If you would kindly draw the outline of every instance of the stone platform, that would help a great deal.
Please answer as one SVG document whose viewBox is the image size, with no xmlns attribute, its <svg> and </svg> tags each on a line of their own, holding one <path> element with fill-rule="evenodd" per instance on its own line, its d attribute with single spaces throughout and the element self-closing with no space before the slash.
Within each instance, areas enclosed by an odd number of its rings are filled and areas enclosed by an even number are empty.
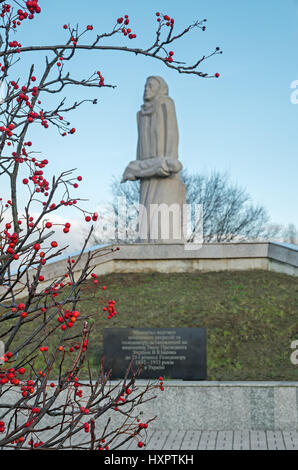
<svg viewBox="0 0 298 470">
<path fill-rule="evenodd" d="M 250 431 L 246 430 L 240 431 L 235 431 L 231 430 L 225 431 L 209 431 L 199 430 L 197 431 L 163 430 L 157 431 L 149 431 L 144 449 L 148 451 L 153 450 L 173 451 L 204 450 L 298 450 L 298 431 Z M 137 447 L 137 442 L 132 440 L 118 450 L 142 450 Z"/>
<path fill-rule="evenodd" d="M 118 245 L 111 245 L 99 248 L 95 247 L 84 252 L 81 259 L 74 268 L 75 281 L 79 278 L 89 253 L 95 256 L 89 264 L 97 275 L 104 275 L 112 273 L 159 272 L 164 273 L 220 271 L 227 270 L 254 270 L 258 269 L 279 272 L 291 275 L 298 276 L 298 246 L 272 242 L 248 242 L 246 243 L 211 243 L 200 245 L 185 245 L 181 243 L 148 244 L 132 244 L 120 245 L 120 250 L 112 252 Z M 37 292 L 42 290 L 55 281 L 60 282 L 64 280 L 64 275 L 67 271 L 67 257 L 58 261 L 50 262 L 43 267 L 42 273 L 46 280 L 38 285 Z M 33 279 L 34 270 L 29 270 L 29 279 Z M 6 286 L 0 286 L 0 296 L 4 291 Z M 71 255 L 71 258 L 76 260 L 78 255 Z"/>
<path fill-rule="evenodd" d="M 156 398 L 141 405 L 143 423 L 156 416 L 142 436 L 142 440 L 146 443 L 145 450 L 298 450 L 298 382 L 240 382 L 184 381 L 172 380 L 164 382 L 164 393 L 157 390 L 149 392 L 148 398 L 154 394 Z M 110 415 L 114 428 L 121 427 L 125 418 L 120 414 L 112 410 L 96 421 L 96 432 L 100 430 Z M 90 437 L 84 433 L 79 433 L 71 438 L 74 445 L 84 445 L 84 441 Z M 128 441 L 118 450 L 140 450 L 137 446 L 137 439 Z M 14 391 L 4 398 L 7 406 L 14 401 L 16 396 Z M 148 382 L 144 380 L 137 380 L 136 384 L 139 392 Z M 43 428 L 57 418 L 47 417 L 43 423 Z M 111 449 L 116 448 L 123 440 L 123 435 L 119 441 L 115 440 Z M 44 439 L 51 437 L 51 431 L 44 430 Z M 83 384 L 82 389 L 87 398 L 88 391 Z M 47 391 L 49 395 L 53 394 L 53 389 L 49 387 Z M 111 386 L 117 385 L 113 380 Z M 58 399 L 58 405 L 63 396 Z"/>
</svg>

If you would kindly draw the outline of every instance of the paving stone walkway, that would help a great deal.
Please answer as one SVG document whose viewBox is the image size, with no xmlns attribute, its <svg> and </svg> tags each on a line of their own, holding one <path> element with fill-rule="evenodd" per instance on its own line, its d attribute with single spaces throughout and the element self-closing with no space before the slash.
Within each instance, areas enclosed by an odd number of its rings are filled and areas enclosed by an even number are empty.
<svg viewBox="0 0 298 470">
<path fill-rule="evenodd" d="M 166 431 L 161 430 L 148 432 L 145 450 L 165 450 L 169 451 L 180 450 L 298 450 L 298 431 L 177 431 Z M 137 447 L 137 441 L 131 440 L 125 445 L 118 450 L 142 450 Z"/>
</svg>

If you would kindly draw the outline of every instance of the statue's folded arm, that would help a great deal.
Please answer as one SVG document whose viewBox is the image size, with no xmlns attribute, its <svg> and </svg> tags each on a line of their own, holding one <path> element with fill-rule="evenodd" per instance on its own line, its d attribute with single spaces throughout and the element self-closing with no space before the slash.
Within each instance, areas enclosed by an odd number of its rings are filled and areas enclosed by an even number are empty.
<svg viewBox="0 0 298 470">
<path fill-rule="evenodd" d="M 125 170 L 123 175 L 122 182 L 129 180 L 134 181 L 138 179 L 144 178 L 157 177 L 167 177 L 174 173 L 178 173 L 182 169 L 182 165 L 180 161 L 175 158 L 169 157 L 153 157 L 142 160 L 136 160 L 129 163 Z"/>
</svg>

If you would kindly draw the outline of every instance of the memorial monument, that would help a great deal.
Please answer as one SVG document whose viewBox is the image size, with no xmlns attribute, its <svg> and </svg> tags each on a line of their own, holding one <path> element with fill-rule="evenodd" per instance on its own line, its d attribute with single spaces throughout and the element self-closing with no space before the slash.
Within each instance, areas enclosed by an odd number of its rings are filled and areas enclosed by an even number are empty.
<svg viewBox="0 0 298 470">
<path fill-rule="evenodd" d="M 168 87 L 164 79 L 158 76 L 149 76 L 146 81 L 144 93 L 144 103 L 137 115 L 138 134 L 137 153 L 136 160 L 130 162 L 123 174 L 122 182 L 140 180 L 139 237 L 140 242 L 155 242 L 162 243 L 183 241 L 185 232 L 183 229 L 186 218 L 183 210 L 186 203 L 186 191 L 179 174 L 182 168 L 182 164 L 178 159 L 178 128 L 174 101 L 168 96 Z"/>
</svg>

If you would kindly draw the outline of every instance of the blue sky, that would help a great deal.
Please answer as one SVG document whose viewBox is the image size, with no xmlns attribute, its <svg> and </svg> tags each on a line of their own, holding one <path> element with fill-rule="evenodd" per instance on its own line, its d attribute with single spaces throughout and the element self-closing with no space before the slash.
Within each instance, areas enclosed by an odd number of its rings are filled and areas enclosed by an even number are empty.
<svg viewBox="0 0 298 470">
<path fill-rule="evenodd" d="M 85 97 L 98 98 L 98 106 L 88 104 L 70 115 L 71 124 L 77 129 L 76 135 L 61 139 L 54 130 L 45 130 L 40 126 L 32 127 L 32 140 L 36 146 L 51 163 L 47 168 L 47 176 L 75 166 L 83 177 L 83 183 L 76 194 L 91 201 L 84 206 L 92 209 L 111 198 L 110 185 L 112 175 L 121 175 L 127 163 L 135 158 L 137 137 L 136 114 L 142 102 L 144 83 L 148 75 L 160 75 L 168 82 L 171 97 L 175 100 L 180 135 L 179 156 L 184 166 L 191 172 L 215 170 L 227 171 L 235 182 L 246 188 L 255 202 L 264 204 L 274 222 L 286 224 L 293 221 L 298 227 L 297 192 L 298 160 L 298 106 L 291 103 L 291 83 L 298 78 L 298 0 L 252 0 L 248 1 L 230 0 L 153 0 L 149 2 L 133 0 L 106 2 L 91 0 L 84 2 L 65 0 L 38 0 L 43 12 L 33 22 L 25 24 L 16 36 L 23 45 L 61 43 L 67 35 L 61 26 L 66 23 L 92 24 L 94 29 L 89 38 L 112 28 L 117 17 L 129 14 L 131 21 L 131 27 L 138 37 L 132 41 L 119 37 L 108 40 L 104 44 L 127 44 L 147 48 L 155 38 L 156 17 L 154 12 L 159 11 L 174 18 L 178 32 L 197 19 L 207 18 L 206 31 L 194 30 L 171 48 L 175 51 L 175 59 L 192 62 L 220 45 L 224 53 L 203 63 L 201 70 L 211 74 L 220 73 L 220 79 L 205 79 L 189 75 L 182 75 L 167 68 L 159 61 L 118 52 L 86 52 L 78 54 L 71 67 L 72 72 L 80 79 L 100 69 L 106 83 L 118 85 L 116 89 L 67 90 L 73 100 Z M 41 55 L 29 54 L 23 59 L 29 65 L 34 61 L 38 76 L 38 65 Z"/>
</svg>

